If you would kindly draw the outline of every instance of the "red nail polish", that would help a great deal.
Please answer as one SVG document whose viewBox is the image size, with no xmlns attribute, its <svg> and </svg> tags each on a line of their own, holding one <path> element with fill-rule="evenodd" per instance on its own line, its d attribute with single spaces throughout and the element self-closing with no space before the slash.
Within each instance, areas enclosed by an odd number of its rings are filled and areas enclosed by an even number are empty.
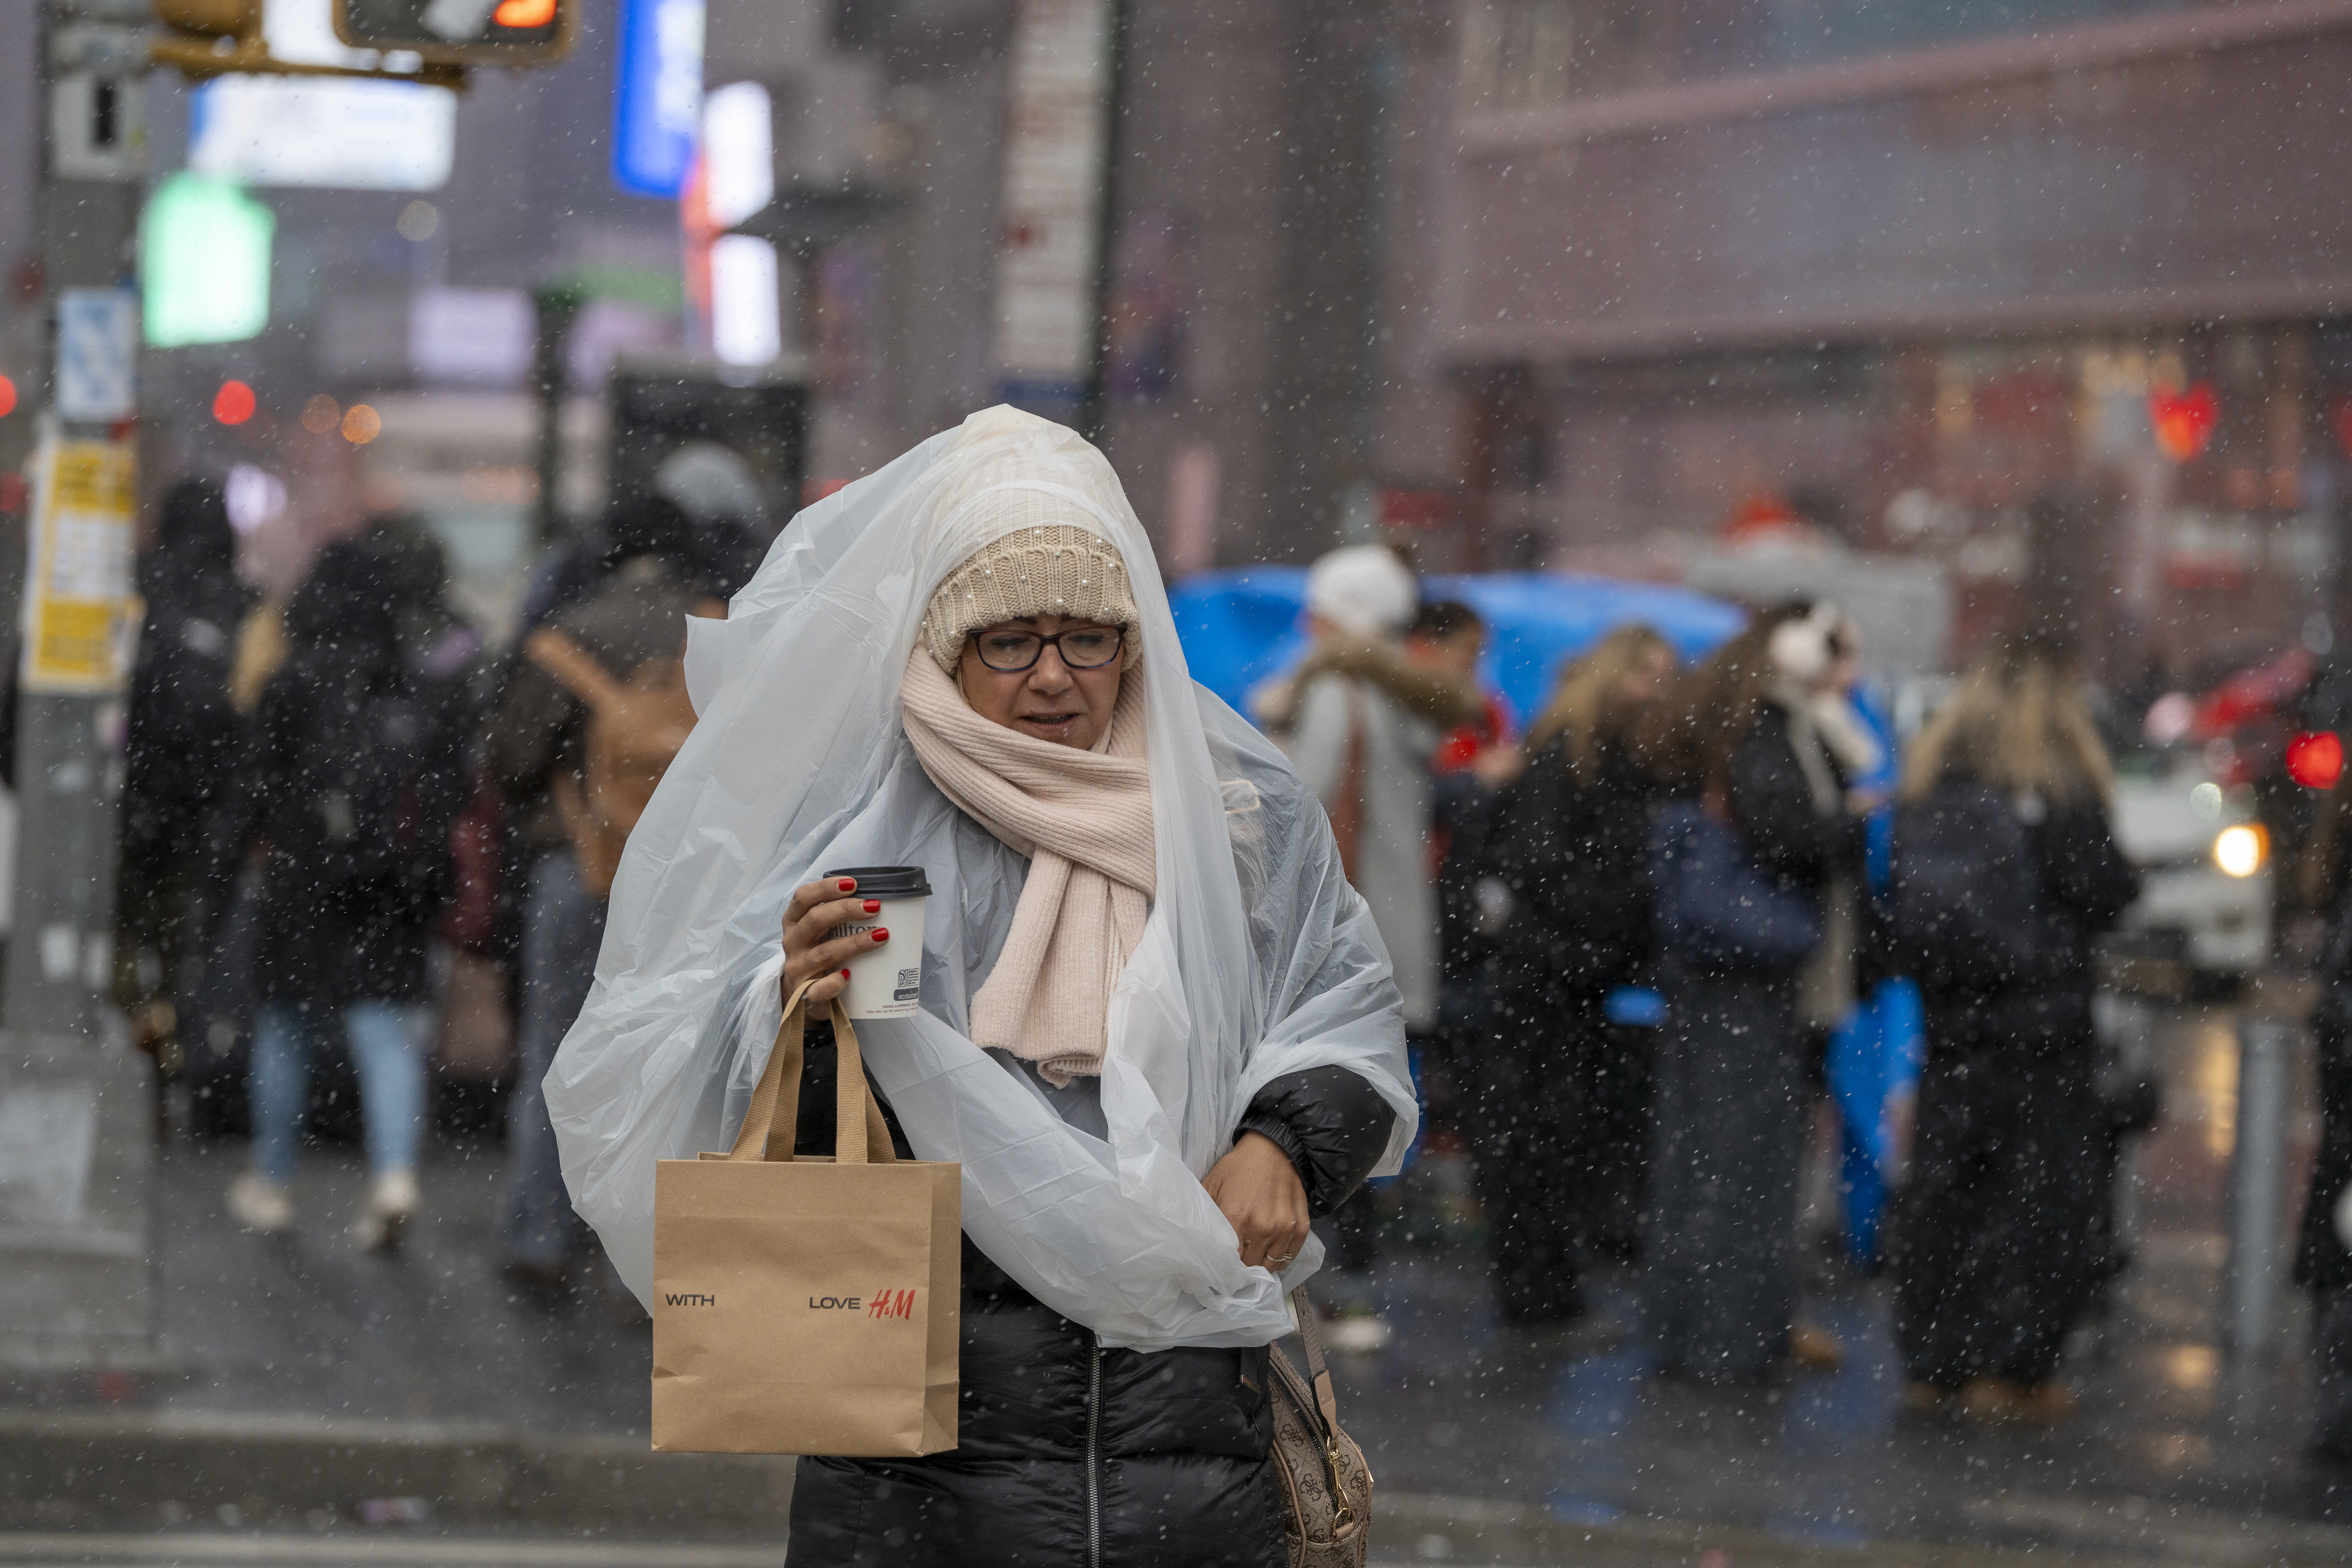
<svg viewBox="0 0 2352 1568">
<path fill-rule="evenodd" d="M 841 977 L 845 980 L 851 978 L 851 972 L 845 968 L 840 972 Z"/>
<path fill-rule="evenodd" d="M 873 940 L 877 942 L 886 942 L 889 937 L 889 931 L 886 928 L 877 928 L 872 934 Z"/>
<path fill-rule="evenodd" d="M 881 906 L 879 900 L 868 900 L 864 902 L 864 910 L 867 913 L 878 913 Z"/>
<path fill-rule="evenodd" d="M 855 879 L 841 879 L 838 883 L 838 890 L 845 892 L 854 890 L 856 884 Z"/>
</svg>

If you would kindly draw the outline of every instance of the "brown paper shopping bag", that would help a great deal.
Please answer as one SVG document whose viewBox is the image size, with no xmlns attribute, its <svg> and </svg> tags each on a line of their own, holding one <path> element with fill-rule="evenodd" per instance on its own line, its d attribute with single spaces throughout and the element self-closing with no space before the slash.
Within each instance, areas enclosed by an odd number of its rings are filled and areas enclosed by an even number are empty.
<svg viewBox="0 0 2352 1568">
<path fill-rule="evenodd" d="M 883 1117 L 866 1085 L 855 1031 L 837 1000 L 831 1006 L 838 1058 L 837 1158 L 793 1157 L 807 1008 L 804 984 L 793 997 L 732 1152 L 656 1164 L 651 1437 L 656 1450 L 879 1457 L 919 1457 L 956 1446 L 961 1250 L 960 1164 L 895 1160 Z"/>
</svg>

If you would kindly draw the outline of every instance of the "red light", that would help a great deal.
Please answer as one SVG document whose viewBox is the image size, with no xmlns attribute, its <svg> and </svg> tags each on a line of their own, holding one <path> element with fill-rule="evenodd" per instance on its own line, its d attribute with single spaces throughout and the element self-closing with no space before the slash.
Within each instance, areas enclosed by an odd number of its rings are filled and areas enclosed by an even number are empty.
<svg viewBox="0 0 2352 1568">
<path fill-rule="evenodd" d="M 2311 789 L 2332 789 L 2343 773 L 2345 755 L 2342 740 L 2333 731 L 2315 731 L 2296 734 L 2288 743 L 2284 757 L 2286 771 L 2294 782 Z"/>
<path fill-rule="evenodd" d="M 2148 393 L 2148 405 L 2157 445 L 2175 463 L 2187 463 L 2203 451 L 2211 437 L 2221 412 L 2218 397 L 2211 384 L 2201 382 L 2182 392 L 2156 387 Z"/>
<path fill-rule="evenodd" d="M 4 417 L 15 410 L 17 401 L 17 393 L 13 382 L 5 375 L 0 375 L 0 417 Z"/>
<path fill-rule="evenodd" d="M 213 402 L 212 410 L 215 418 L 222 424 L 232 426 L 241 425 L 252 417 L 257 408 L 256 395 L 248 384 L 237 380 L 229 380 L 222 384 Z"/>
</svg>

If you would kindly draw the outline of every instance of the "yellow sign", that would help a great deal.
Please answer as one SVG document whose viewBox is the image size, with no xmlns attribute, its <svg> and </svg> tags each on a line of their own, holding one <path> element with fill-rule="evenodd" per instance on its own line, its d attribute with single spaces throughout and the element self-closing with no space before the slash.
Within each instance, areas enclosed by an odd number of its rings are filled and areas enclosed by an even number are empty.
<svg viewBox="0 0 2352 1568">
<path fill-rule="evenodd" d="M 137 521 L 136 456 L 131 442 L 52 439 L 45 442 L 37 457 L 37 496 L 24 613 L 24 653 L 19 680 L 27 691 L 103 695 L 121 691 L 128 677 L 142 615 L 133 580 Z"/>
</svg>

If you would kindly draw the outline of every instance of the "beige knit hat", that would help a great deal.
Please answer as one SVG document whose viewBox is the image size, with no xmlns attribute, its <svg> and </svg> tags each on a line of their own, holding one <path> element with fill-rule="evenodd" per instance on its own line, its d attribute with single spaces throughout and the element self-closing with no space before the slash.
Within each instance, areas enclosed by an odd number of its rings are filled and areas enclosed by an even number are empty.
<svg viewBox="0 0 2352 1568">
<path fill-rule="evenodd" d="M 1125 649 L 1128 668 L 1133 668 L 1140 655 L 1140 628 L 1125 564 L 1115 548 L 1096 534 L 1067 523 L 1021 528 L 984 546 L 950 574 L 930 600 L 920 634 L 942 669 L 953 677 L 969 633 L 1017 617 L 1053 615 L 1126 626 Z"/>
</svg>

